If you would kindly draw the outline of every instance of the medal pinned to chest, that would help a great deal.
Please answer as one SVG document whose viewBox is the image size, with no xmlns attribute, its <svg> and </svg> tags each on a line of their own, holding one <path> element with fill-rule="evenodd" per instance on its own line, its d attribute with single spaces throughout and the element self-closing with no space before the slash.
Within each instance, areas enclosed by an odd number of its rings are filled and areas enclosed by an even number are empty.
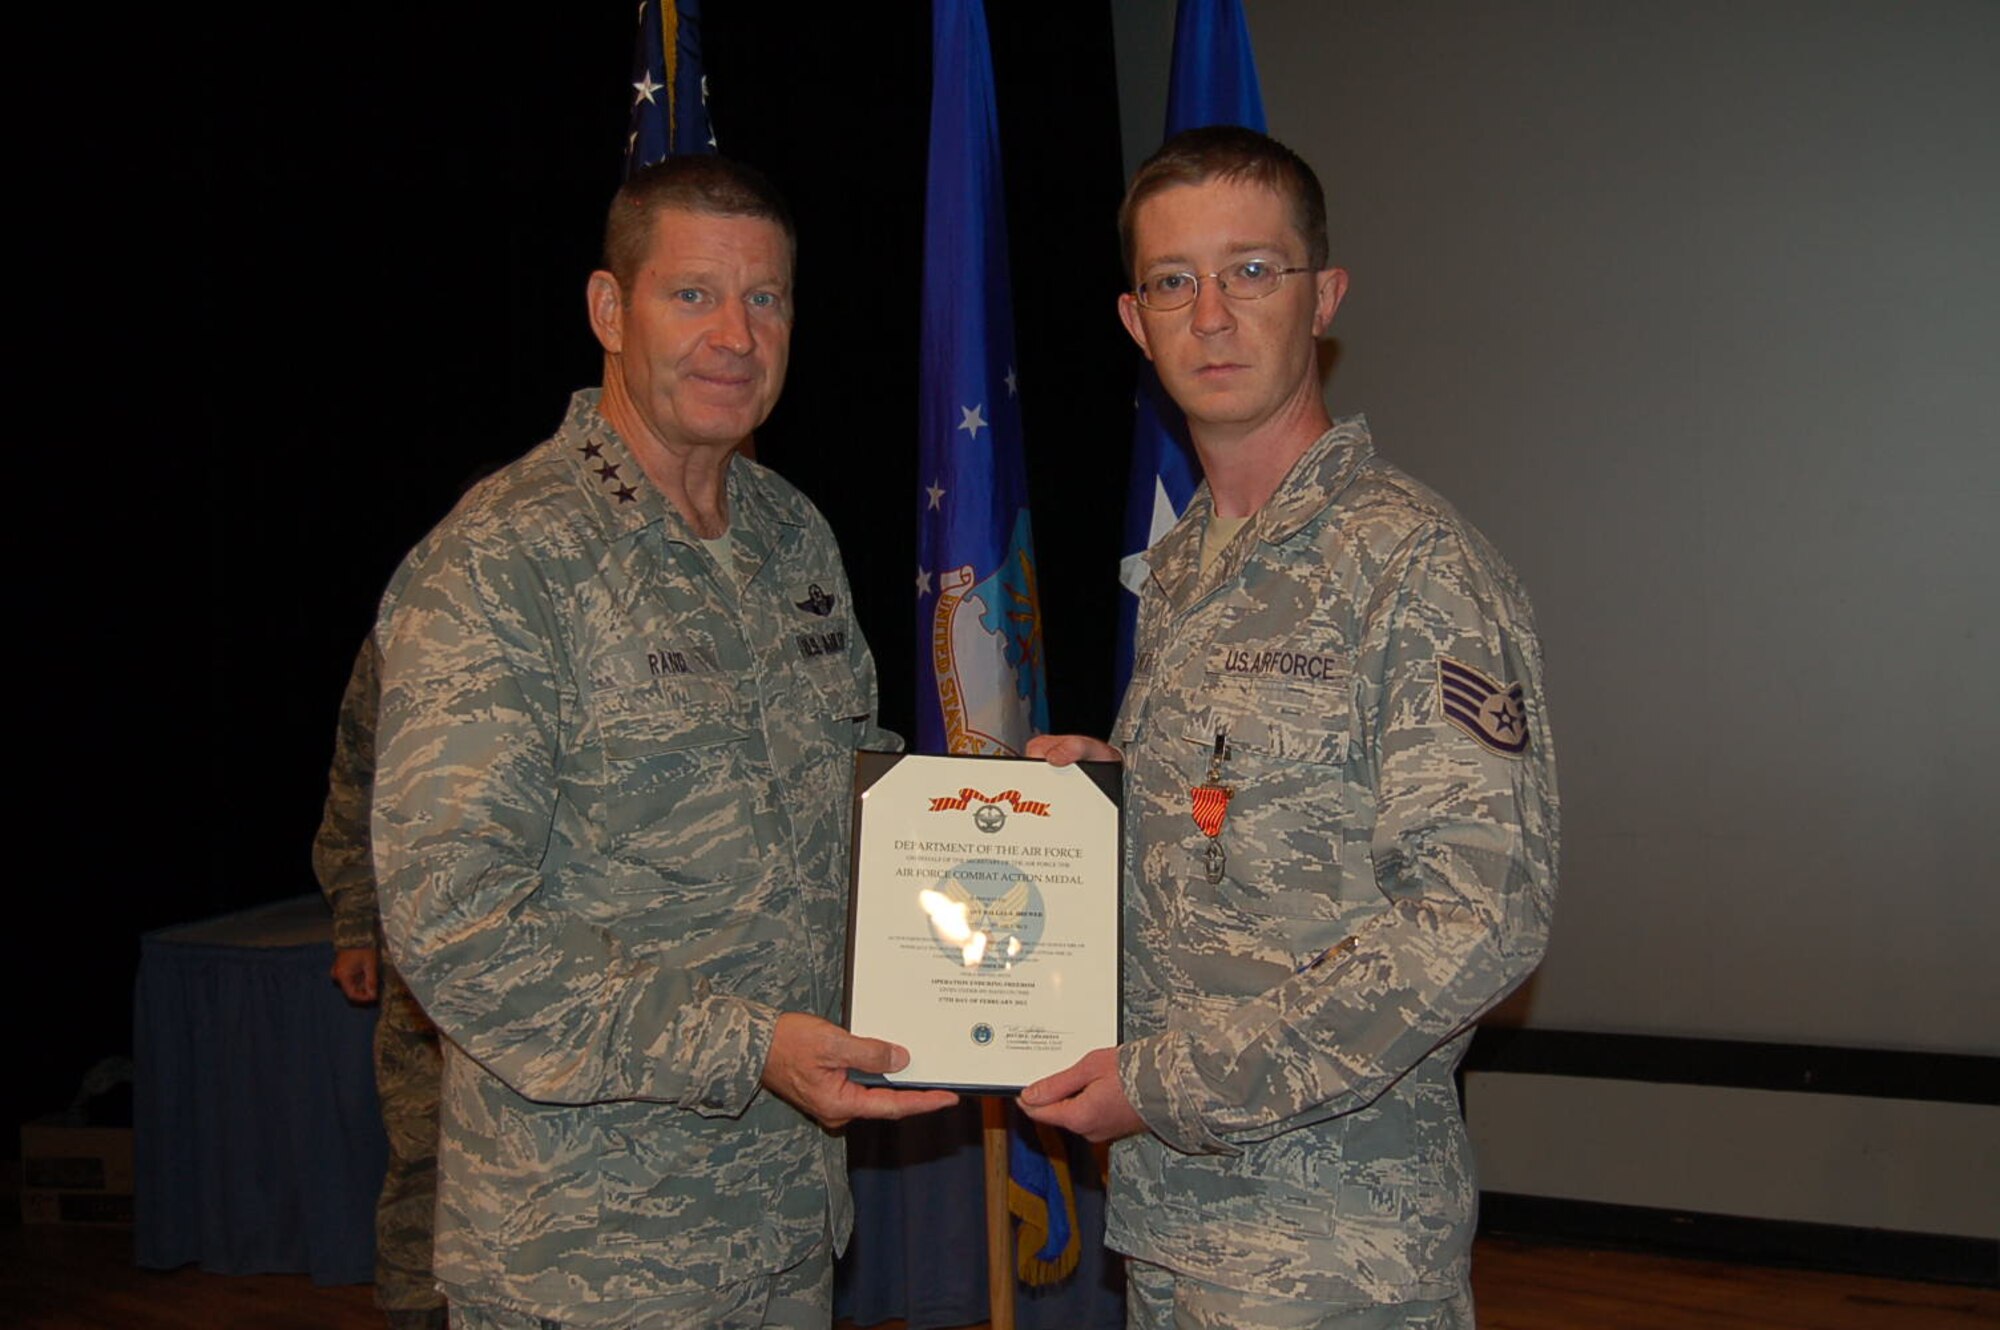
<svg viewBox="0 0 2000 1330">
<path fill-rule="evenodd" d="M 1226 731 L 1218 731 L 1204 783 L 1190 788 L 1191 816 L 1208 841 L 1203 858 L 1206 881 L 1211 884 L 1219 884 L 1224 876 L 1225 856 L 1219 837 L 1226 820 L 1229 804 L 1235 791 L 1222 783 L 1222 767 L 1229 758 Z"/>
</svg>

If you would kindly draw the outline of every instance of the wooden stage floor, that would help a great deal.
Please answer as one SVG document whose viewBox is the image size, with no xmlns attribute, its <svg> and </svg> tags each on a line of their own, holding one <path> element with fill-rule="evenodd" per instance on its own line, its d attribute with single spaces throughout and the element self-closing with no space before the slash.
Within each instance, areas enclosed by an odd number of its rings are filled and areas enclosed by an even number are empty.
<svg viewBox="0 0 2000 1330">
<path fill-rule="evenodd" d="M 1499 1240 L 1480 1241 L 1474 1273 L 1482 1330 L 1965 1330 L 2000 1327 L 2000 1290 L 1926 1284 Z M 140 1271 L 132 1263 L 129 1230 L 0 1226 L 0 1325 L 18 1330 L 382 1330 L 368 1286 L 319 1288 L 297 1275 L 219 1276 L 189 1268 L 171 1272 Z"/>
</svg>

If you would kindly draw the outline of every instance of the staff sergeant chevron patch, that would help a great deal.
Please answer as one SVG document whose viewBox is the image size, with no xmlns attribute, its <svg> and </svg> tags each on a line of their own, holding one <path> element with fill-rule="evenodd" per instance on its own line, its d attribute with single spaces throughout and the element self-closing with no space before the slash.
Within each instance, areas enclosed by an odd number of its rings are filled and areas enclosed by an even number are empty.
<svg viewBox="0 0 2000 1330">
<path fill-rule="evenodd" d="M 1521 684 L 1504 685 L 1477 669 L 1448 657 L 1438 657 L 1438 697 L 1442 716 L 1488 749 L 1515 757 L 1525 752 L 1529 739 Z"/>
</svg>

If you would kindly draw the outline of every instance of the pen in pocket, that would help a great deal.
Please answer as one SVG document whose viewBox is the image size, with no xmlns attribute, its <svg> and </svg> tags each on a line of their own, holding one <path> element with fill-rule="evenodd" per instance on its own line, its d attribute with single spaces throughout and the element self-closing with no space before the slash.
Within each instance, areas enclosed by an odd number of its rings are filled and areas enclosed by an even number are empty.
<svg viewBox="0 0 2000 1330">
<path fill-rule="evenodd" d="M 1321 967 L 1325 963 L 1349 952 L 1359 943 L 1356 937 L 1350 936 L 1339 943 L 1327 948 L 1308 960 L 1298 965 L 1294 971 L 1298 974 L 1303 974 Z"/>
</svg>

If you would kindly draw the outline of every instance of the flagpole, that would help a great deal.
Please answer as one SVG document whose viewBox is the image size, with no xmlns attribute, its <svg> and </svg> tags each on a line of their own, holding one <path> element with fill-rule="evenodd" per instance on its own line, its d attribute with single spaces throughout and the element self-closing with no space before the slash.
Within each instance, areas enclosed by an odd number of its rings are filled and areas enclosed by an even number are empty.
<svg viewBox="0 0 2000 1330">
<path fill-rule="evenodd" d="M 1014 1330 L 1014 1274 L 1007 1194 L 1009 1177 L 1009 1148 L 1005 1098 L 985 1095 L 981 1100 L 984 1159 L 990 1330 Z"/>
</svg>

